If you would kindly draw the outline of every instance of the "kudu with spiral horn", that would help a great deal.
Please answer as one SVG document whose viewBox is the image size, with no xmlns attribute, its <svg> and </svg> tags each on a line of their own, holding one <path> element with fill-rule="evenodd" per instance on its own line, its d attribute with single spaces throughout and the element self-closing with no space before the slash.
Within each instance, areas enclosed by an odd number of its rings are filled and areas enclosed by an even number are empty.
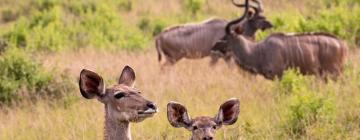
<svg viewBox="0 0 360 140">
<path fill-rule="evenodd" d="M 217 62 L 219 56 L 211 53 L 211 49 L 214 44 L 226 34 L 224 30 L 228 22 L 227 20 L 214 18 L 198 23 L 188 24 L 175 26 L 165 29 L 164 31 L 157 35 L 155 39 L 159 62 L 161 62 L 163 56 L 165 56 L 166 62 L 161 65 L 173 65 L 178 61 L 183 58 L 194 59 L 198 59 L 210 56 L 212 59 L 211 63 L 213 64 Z M 260 29 L 264 30 L 272 27 L 271 23 L 262 16 L 256 16 L 256 13 L 255 16 L 250 15 L 246 17 L 247 21 L 246 19 L 242 24 L 235 25 L 235 30 L 240 29 L 244 31 L 246 37 L 254 39 L 256 31 Z M 252 6 L 257 11 L 262 9 L 258 7 Z M 230 57 L 223 56 L 226 61 Z M 237 6 L 237 5 L 233 0 L 233 4 Z M 243 7 L 242 5 L 237 7 Z"/>
<path fill-rule="evenodd" d="M 234 33 L 231 27 L 243 21 L 245 18 L 242 18 L 231 21 L 226 27 L 226 35 L 213 46 L 212 51 L 217 51 L 223 53 L 231 53 L 239 67 L 254 74 L 260 74 L 268 79 L 281 78 L 283 75 L 285 70 L 290 69 L 298 69 L 301 74 L 308 75 L 314 75 L 326 79 L 331 78 L 335 79 L 342 73 L 347 53 L 348 47 L 345 42 L 335 36 L 328 33 L 317 32 L 315 33 L 302 33 L 296 34 L 274 33 L 269 36 L 259 43 L 246 38 L 243 33 Z M 245 9 L 245 16 L 248 11 L 248 4 Z"/>
</svg>

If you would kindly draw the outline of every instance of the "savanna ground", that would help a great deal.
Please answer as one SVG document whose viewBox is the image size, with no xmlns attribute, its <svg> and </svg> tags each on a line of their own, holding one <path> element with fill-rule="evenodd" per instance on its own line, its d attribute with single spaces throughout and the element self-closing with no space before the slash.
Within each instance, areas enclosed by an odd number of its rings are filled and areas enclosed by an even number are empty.
<svg viewBox="0 0 360 140">
<path fill-rule="evenodd" d="M 322 0 L 318 1 L 306 0 L 264 0 L 265 15 L 275 25 L 274 29 L 257 34 L 260 40 L 270 33 L 279 31 L 288 32 L 324 31 L 333 33 L 346 40 L 350 47 L 350 51 L 344 74 L 338 81 L 325 83 L 310 76 L 302 76 L 293 71 L 288 71 L 282 80 L 272 81 L 266 80 L 260 76 L 252 76 L 240 70 L 234 65 L 228 65 L 221 61 L 215 67 L 210 67 L 208 58 L 201 60 L 183 60 L 165 72 L 160 71 L 152 36 L 169 25 L 199 21 L 212 17 L 220 17 L 232 19 L 241 15 L 241 10 L 231 5 L 230 1 L 218 0 L 136 0 L 132 1 L 122 0 L 82 0 L 78 1 L 62 0 L 0 0 L 0 103 L 0 140 L 45 139 L 60 140 L 77 139 L 103 139 L 104 106 L 95 100 L 87 100 L 81 97 L 77 85 L 80 70 L 86 68 L 97 72 L 104 77 L 107 85 L 114 84 L 124 66 L 129 65 L 133 67 L 137 75 L 136 87 L 142 90 L 143 95 L 156 103 L 160 109 L 159 113 L 141 123 L 131 125 L 133 139 L 188 139 L 191 133 L 186 130 L 171 127 L 166 118 L 166 104 L 170 101 L 177 101 L 186 105 L 191 116 L 206 115 L 215 116 L 221 103 L 232 97 L 239 98 L 241 102 L 239 119 L 235 125 L 222 127 L 215 137 L 219 139 L 360 139 L 360 61 L 358 46 L 360 45 L 360 2 L 356 0 Z"/>
</svg>

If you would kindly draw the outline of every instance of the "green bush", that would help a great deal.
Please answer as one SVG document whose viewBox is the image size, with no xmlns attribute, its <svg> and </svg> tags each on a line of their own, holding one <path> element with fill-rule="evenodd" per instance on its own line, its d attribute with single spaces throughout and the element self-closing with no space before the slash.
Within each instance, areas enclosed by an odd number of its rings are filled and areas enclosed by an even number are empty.
<svg viewBox="0 0 360 140">
<path fill-rule="evenodd" d="M 285 72 L 282 78 L 279 82 L 279 87 L 280 91 L 284 94 L 299 94 L 305 91 L 309 88 L 309 82 L 308 78 L 300 74 L 298 70 L 291 69 L 286 71 Z"/>
<path fill-rule="evenodd" d="M 138 24 L 138 28 L 143 31 L 143 32 L 149 34 L 150 32 L 152 36 L 156 36 L 158 34 L 163 31 L 163 30 L 166 26 L 165 22 L 163 22 L 163 21 L 159 19 L 151 20 L 146 17 L 145 17 L 141 19 Z"/>
<path fill-rule="evenodd" d="M 163 30 L 167 25 L 161 20 L 155 20 L 153 24 L 153 26 L 152 35 L 155 36 L 161 32 L 163 31 Z"/>
<path fill-rule="evenodd" d="M 201 9 L 205 2 L 205 0 L 186 0 L 184 5 L 186 10 L 190 12 L 191 14 L 196 15 Z"/>
<path fill-rule="evenodd" d="M 92 47 L 108 49 L 116 49 L 120 48 L 131 49 L 145 48 L 148 40 L 140 31 L 133 27 L 124 24 L 121 18 L 118 14 L 118 9 L 117 5 L 122 3 L 123 1 L 116 2 L 108 1 L 103 2 L 94 0 L 86 1 L 69 1 L 47 0 L 37 0 L 31 7 L 27 16 L 22 16 L 17 20 L 15 22 L 9 31 L 4 33 L 2 37 L 13 46 L 25 48 L 29 50 L 35 50 L 56 51 L 84 47 Z"/>
<path fill-rule="evenodd" d="M 10 9 L 6 9 L 1 12 L 2 21 L 5 22 L 10 22 L 16 20 L 18 17 L 18 13 L 16 13 L 12 10 Z"/>
<path fill-rule="evenodd" d="M 121 2 L 120 0 L 119 6 L 118 6 L 120 10 L 122 10 L 130 12 L 132 9 L 132 1 L 130 0 L 122 0 Z"/>
<path fill-rule="evenodd" d="M 309 16 L 305 19 L 300 20 L 299 23 L 300 27 L 296 30 L 299 32 L 312 32 L 317 31 L 328 32 L 336 35 L 340 37 L 348 40 L 352 42 L 356 42 L 356 37 L 360 35 L 360 6 L 356 5 L 353 7 L 348 6 L 347 3 L 340 3 L 339 6 L 335 6 L 327 9 L 321 10 L 314 14 Z"/>
<path fill-rule="evenodd" d="M 268 36 L 270 32 L 282 32 L 289 33 L 296 32 L 294 33 L 313 32 L 327 32 L 336 35 L 345 40 L 351 45 L 360 45 L 360 23 L 360 3 L 350 0 L 345 1 L 338 1 L 338 3 L 331 1 L 331 4 L 324 4 L 328 6 L 318 8 L 313 12 L 306 14 L 302 13 L 298 11 L 292 11 L 272 14 L 267 18 L 273 23 L 274 27 L 271 31 L 261 32 L 257 35 L 260 40 Z M 326 1 L 323 2 L 326 3 Z"/>
<path fill-rule="evenodd" d="M 61 12 L 62 13 L 61 7 L 56 6 L 53 8 L 42 12 L 40 11 L 35 11 L 32 16 L 28 19 L 23 17 L 18 20 L 9 32 L 4 35 L 5 38 L 9 40 L 10 43 L 14 46 L 21 47 L 25 47 L 30 50 L 38 50 L 57 51 L 64 48 L 68 43 L 67 35 L 65 26 L 62 23 L 61 16 L 62 18 Z"/>
<path fill-rule="evenodd" d="M 287 120 L 285 124 L 285 127 L 288 133 L 293 136 L 298 137 L 306 134 L 308 127 L 309 127 L 315 124 L 324 123 L 326 124 L 334 122 L 335 107 L 332 101 L 315 93 L 308 91 L 301 94 L 292 95 L 289 99 L 288 104 L 288 109 L 287 107 L 288 113 Z"/>
<path fill-rule="evenodd" d="M 54 75 L 45 71 L 40 64 L 35 62 L 24 52 L 18 49 L 10 49 L 5 52 L 3 56 L 0 57 L 0 104 L 9 104 L 18 102 L 25 98 L 31 98 L 31 99 L 39 97 L 60 97 L 63 91 L 69 89 L 68 83 L 63 83 L 56 80 Z M 64 76 L 63 79 L 67 79 Z"/>
<path fill-rule="evenodd" d="M 283 77 L 279 82 L 279 86 L 280 92 L 285 93 L 280 100 L 284 100 L 285 104 L 284 105 L 286 117 L 283 127 L 290 136 L 295 137 L 300 137 L 306 135 L 308 127 L 316 124 L 321 127 L 322 124 L 331 124 L 335 119 L 335 108 L 334 104 L 331 99 L 316 92 L 316 89 L 312 88 L 314 80 L 310 77 L 305 76 L 301 75 L 298 71 L 294 70 L 289 70 L 285 72 Z"/>
</svg>

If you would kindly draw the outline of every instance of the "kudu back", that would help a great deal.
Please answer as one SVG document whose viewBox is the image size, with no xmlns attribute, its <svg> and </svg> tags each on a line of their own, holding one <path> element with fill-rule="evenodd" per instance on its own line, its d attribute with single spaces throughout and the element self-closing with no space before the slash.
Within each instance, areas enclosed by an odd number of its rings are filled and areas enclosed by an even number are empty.
<svg viewBox="0 0 360 140">
<path fill-rule="evenodd" d="M 232 23 L 227 25 L 226 30 L 226 35 L 219 41 L 215 44 L 212 50 L 224 53 L 232 53 L 237 64 L 243 69 L 255 74 L 260 74 L 268 79 L 281 78 L 285 70 L 290 69 L 298 69 L 301 74 L 308 75 L 315 75 L 326 79 L 330 78 L 335 79 L 342 73 L 347 53 L 348 47 L 345 42 L 335 36 L 328 33 L 304 33 L 296 34 L 274 33 L 269 36 L 259 43 L 248 39 L 242 34 L 235 33 L 230 27 L 243 20 L 248 11 L 248 7 L 247 7 L 243 16 Z"/>
<path fill-rule="evenodd" d="M 172 126 L 177 128 L 182 127 L 192 132 L 191 140 L 215 140 L 215 131 L 219 129 L 224 125 L 230 125 L 234 124 L 237 120 L 240 111 L 239 107 L 241 102 L 237 99 L 233 98 L 234 99 L 230 99 L 221 105 L 218 113 L 215 117 L 201 116 L 192 118 L 188 115 L 187 108 L 181 104 L 176 102 L 172 102 L 168 103 L 167 108 L 167 116 L 169 121 Z"/>
<path fill-rule="evenodd" d="M 209 56 L 211 57 L 211 64 L 215 64 L 220 56 L 211 53 L 211 49 L 218 40 L 222 38 L 225 34 L 225 28 L 229 21 L 222 19 L 214 18 L 198 23 L 180 25 L 168 28 L 156 36 L 155 40 L 158 57 L 160 63 L 163 55 L 165 58 L 165 62 L 161 65 L 174 65 L 178 61 L 183 58 L 193 59 L 197 59 Z M 255 34 L 259 29 L 264 30 L 271 28 L 272 24 L 261 14 L 262 9 L 258 8 L 262 6 L 251 6 L 254 10 L 256 14 L 248 14 L 248 16 L 244 22 L 237 25 L 234 30 L 238 31 L 238 29 L 245 30 L 240 32 L 244 32 L 245 36 L 251 39 L 255 40 Z M 233 0 L 234 5 L 238 7 L 243 7 L 243 5 L 236 4 Z M 227 61 L 229 57 L 225 57 L 228 55 L 223 55 L 223 58 Z"/>
</svg>

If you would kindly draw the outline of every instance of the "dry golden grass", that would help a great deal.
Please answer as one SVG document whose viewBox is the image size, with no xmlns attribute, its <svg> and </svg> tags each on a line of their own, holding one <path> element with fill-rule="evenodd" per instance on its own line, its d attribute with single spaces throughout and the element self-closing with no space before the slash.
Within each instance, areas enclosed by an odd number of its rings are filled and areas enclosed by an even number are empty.
<svg viewBox="0 0 360 140">
<path fill-rule="evenodd" d="M 205 115 L 214 116 L 217 112 L 220 104 L 226 100 L 233 97 L 239 98 L 241 102 L 241 110 L 238 122 L 232 126 L 224 126 L 217 134 L 217 139 L 288 139 L 292 137 L 285 137 L 281 125 L 285 118 L 282 106 L 285 102 L 279 101 L 279 94 L 276 88 L 277 82 L 265 80 L 260 76 L 255 77 L 240 71 L 234 66 L 229 66 L 222 61 L 214 67 L 209 67 L 209 59 L 197 60 L 183 60 L 165 72 L 161 72 L 157 61 L 155 49 L 151 49 L 143 52 L 128 52 L 124 51 L 111 53 L 92 50 L 81 50 L 77 52 L 65 52 L 57 54 L 46 55 L 39 57 L 47 68 L 51 69 L 55 67 L 68 72 L 74 79 L 76 83 L 79 72 L 84 68 L 95 71 L 104 76 L 107 85 L 113 84 L 124 66 L 129 65 L 135 69 L 137 76 L 136 87 L 142 90 L 144 96 L 158 104 L 160 112 L 152 118 L 148 119 L 141 123 L 133 124 L 132 135 L 134 139 L 186 139 L 190 138 L 190 132 L 184 129 L 179 129 L 171 127 L 166 118 L 166 104 L 170 101 L 178 101 L 187 106 L 191 116 Z M 0 111 L 0 139 L 22 140 L 43 139 L 61 140 L 76 139 L 103 139 L 104 115 L 103 105 L 95 100 L 87 100 L 81 97 L 78 90 L 68 94 L 70 104 L 56 103 L 52 104 L 47 101 L 42 101 L 35 104 L 22 107 L 4 108 Z M 360 137 L 360 121 L 356 122 L 356 117 L 360 117 L 360 96 L 357 94 L 360 88 L 359 84 L 351 85 L 345 81 L 333 84 L 331 89 L 335 94 L 335 104 L 339 120 L 338 126 L 348 122 L 342 118 L 350 117 L 354 122 L 349 124 L 355 127 L 337 138 L 355 139 Z M 309 135 L 303 139 L 323 139 L 334 138 L 330 131 L 334 131 L 332 127 L 325 129 L 315 125 L 308 128 Z M 358 53 L 354 53 L 351 57 L 354 67 L 359 68 L 359 62 L 353 61 L 359 58 Z M 320 83 L 323 93 L 318 94 L 327 94 L 328 85 Z"/>
</svg>

